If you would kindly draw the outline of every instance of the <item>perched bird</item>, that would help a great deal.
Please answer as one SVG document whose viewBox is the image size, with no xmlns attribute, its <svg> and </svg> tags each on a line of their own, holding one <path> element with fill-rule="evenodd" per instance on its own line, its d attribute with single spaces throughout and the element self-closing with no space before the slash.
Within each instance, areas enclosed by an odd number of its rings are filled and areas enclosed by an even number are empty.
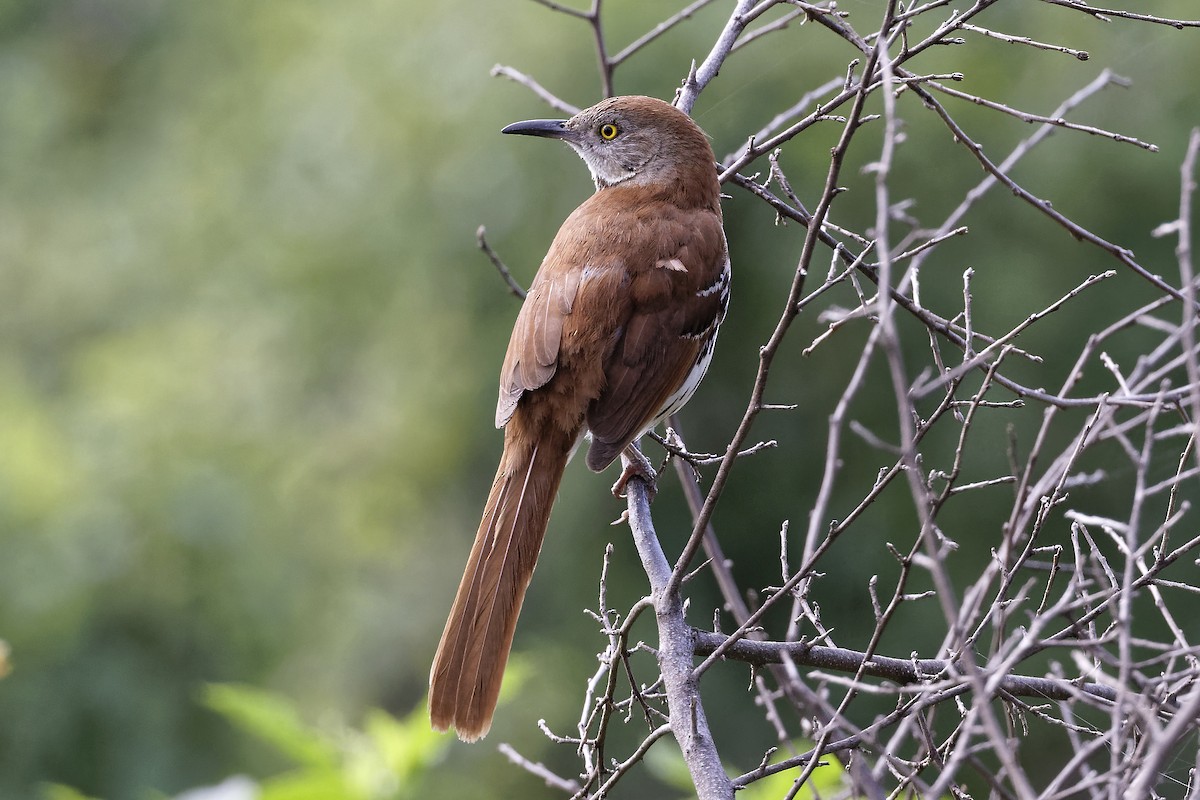
<svg viewBox="0 0 1200 800">
<path fill-rule="evenodd" d="M 667 103 L 646 96 L 610 98 L 566 120 L 534 120 L 510 124 L 501 132 L 559 139 L 571 146 L 587 164 L 598 190 L 569 215 L 556 235 L 517 316 L 501 371 L 496 425 L 504 428 L 504 449 L 476 537 L 430 672 L 430 716 L 434 729 L 454 727 L 463 741 L 476 741 L 489 731 L 522 600 L 533 572 L 565 465 L 584 433 L 592 435 L 585 462 L 592 471 L 602 471 L 645 432 L 685 404 L 706 372 L 728 303 L 731 273 L 719 202 L 720 188 L 713 152 L 703 131 L 686 115 Z"/>
</svg>

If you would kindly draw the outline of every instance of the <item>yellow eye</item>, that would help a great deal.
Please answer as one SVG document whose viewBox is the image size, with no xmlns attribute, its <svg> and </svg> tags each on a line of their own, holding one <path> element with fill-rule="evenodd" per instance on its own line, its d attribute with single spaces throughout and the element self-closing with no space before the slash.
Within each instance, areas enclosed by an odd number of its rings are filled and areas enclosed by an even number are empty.
<svg viewBox="0 0 1200 800">
<path fill-rule="evenodd" d="M 601 138 L 606 141 L 610 141 L 616 138 L 619 133 L 617 126 L 611 123 L 606 123 L 599 127 L 598 132 Z"/>
</svg>

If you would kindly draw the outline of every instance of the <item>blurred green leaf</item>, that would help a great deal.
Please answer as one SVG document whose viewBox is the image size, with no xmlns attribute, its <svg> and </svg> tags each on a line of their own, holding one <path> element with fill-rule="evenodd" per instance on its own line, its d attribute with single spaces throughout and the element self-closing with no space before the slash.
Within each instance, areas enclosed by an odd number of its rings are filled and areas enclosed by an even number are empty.
<svg viewBox="0 0 1200 800">
<path fill-rule="evenodd" d="M 446 735 L 433 731 L 429 724 L 423 704 L 408 715 L 403 721 L 381 710 L 373 710 L 367 714 L 364 726 L 366 734 L 370 739 L 375 751 L 403 785 L 421 773 L 443 753 L 451 741 Z"/>
<path fill-rule="evenodd" d="M 42 800 L 97 800 L 71 787 L 58 784 L 44 784 L 42 788 Z"/>
<path fill-rule="evenodd" d="M 376 708 L 367 713 L 362 730 L 346 729 L 331 734 L 304 723 L 294 703 L 283 696 L 252 687 L 229 684 L 209 684 L 203 691 L 203 703 L 249 734 L 273 746 L 298 763 L 301 767 L 262 781 L 262 800 L 305 800 L 323 798 L 330 800 L 386 800 L 421 797 L 419 781 L 454 740 L 451 736 L 431 730 L 424 702 L 402 719 Z M 516 682 L 520 682 L 521 669 L 516 670 Z"/>
<path fill-rule="evenodd" d="M 281 752 L 303 765 L 330 769 L 337 761 L 337 750 L 331 743 L 303 723 L 294 705 L 283 697 L 257 688 L 233 684 L 208 684 L 203 691 L 203 703 L 224 716 L 243 730 L 272 745 Z"/>
<path fill-rule="evenodd" d="M 339 769 L 324 769 L 316 768 L 289 773 L 264 781 L 261 785 L 261 794 L 259 800 L 369 800 L 370 795 L 354 788 L 347 780 L 345 773 Z"/>
</svg>

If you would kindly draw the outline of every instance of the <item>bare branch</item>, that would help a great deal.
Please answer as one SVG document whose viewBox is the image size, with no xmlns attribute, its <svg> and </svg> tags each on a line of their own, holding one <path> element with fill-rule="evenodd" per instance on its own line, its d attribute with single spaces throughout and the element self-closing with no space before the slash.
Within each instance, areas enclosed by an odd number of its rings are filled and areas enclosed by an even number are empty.
<svg viewBox="0 0 1200 800">
<path fill-rule="evenodd" d="M 667 694 L 671 731 L 683 752 L 700 800 L 733 797 L 733 789 L 713 742 L 692 669 L 693 635 L 684 618 L 683 605 L 673 573 L 654 532 L 645 482 L 638 476 L 628 482 L 628 508 L 630 528 L 650 584 L 659 630 L 658 660 Z M 623 453 L 622 464 L 628 466 L 627 458 Z"/>
<path fill-rule="evenodd" d="M 734 45 L 746 27 L 760 15 L 778 2 L 778 0 L 737 0 L 736 5 L 712 49 L 705 59 L 698 67 L 694 67 L 685 81 L 676 99 L 675 106 L 689 115 L 699 95 L 712 79 L 716 76 L 725 60 L 732 51 Z"/>
<path fill-rule="evenodd" d="M 553 108 L 567 115 L 574 115 L 581 109 L 559 98 L 544 87 L 530 76 L 511 67 L 498 64 L 491 69 L 491 75 L 495 77 L 504 77 L 524 86 Z"/>
<path fill-rule="evenodd" d="M 957 25 L 958 28 L 1009 43 L 1029 46 L 1034 48 L 1059 52 L 1070 55 L 1082 61 L 1089 60 L 1089 55 L 1086 51 L 1078 50 L 1058 45 L 1039 42 L 1028 37 L 1008 35 L 966 23 L 962 22 Z"/>
<path fill-rule="evenodd" d="M 756 666 L 779 663 L 786 657 L 800 665 L 883 678 L 898 684 L 893 691 L 900 693 L 946 690 L 946 677 L 955 675 L 957 671 L 954 662 L 944 659 L 902 659 L 860 652 L 844 648 L 820 646 L 804 642 L 778 642 L 743 639 L 723 649 L 723 657 Z M 1013 695 L 1059 700 L 1074 700 L 1082 693 L 1108 701 L 1115 701 L 1117 694 L 1112 687 L 1101 684 L 1062 679 L 1029 677 L 1007 674 L 1000 677 L 1000 688 Z M 709 656 L 725 643 L 726 636 L 695 629 L 696 656 Z M 969 688 L 963 683 L 963 691 Z"/>
<path fill-rule="evenodd" d="M 686 7 L 657 25 L 645 34 L 634 41 L 608 60 L 614 69 L 627 59 L 648 45 L 683 21 L 689 19 L 698 11 L 715 0 L 695 0 Z"/>
<path fill-rule="evenodd" d="M 1083 12 L 1103 21 L 1110 21 L 1106 18 L 1124 19 L 1164 25 L 1179 29 L 1190 27 L 1200 27 L 1200 21 L 1167 18 L 1133 12 L 1091 6 L 1079 0 L 1041 0 L 1046 3 L 1066 7 Z"/>
<path fill-rule="evenodd" d="M 477 244 L 495 267 L 513 295 L 522 300 L 526 297 L 526 291 L 515 279 L 507 267 L 487 242 L 486 237 L 486 228 L 482 225 L 477 228 L 476 236 Z"/>
<path fill-rule="evenodd" d="M 548 787 L 571 793 L 579 792 L 581 788 L 577 781 L 561 777 L 539 762 L 532 762 L 521 755 L 512 747 L 504 742 L 497 746 L 499 751 L 507 757 L 511 762 L 543 780 Z"/>
</svg>

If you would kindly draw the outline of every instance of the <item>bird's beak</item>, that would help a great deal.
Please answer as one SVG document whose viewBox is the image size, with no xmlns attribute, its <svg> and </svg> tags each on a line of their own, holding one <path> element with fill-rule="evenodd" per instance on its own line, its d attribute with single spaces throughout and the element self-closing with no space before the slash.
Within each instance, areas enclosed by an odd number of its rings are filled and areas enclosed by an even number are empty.
<svg viewBox="0 0 1200 800">
<path fill-rule="evenodd" d="M 572 133 L 563 120 L 528 120 L 513 123 L 503 128 L 501 133 L 508 134 L 519 134 L 558 139 L 571 139 Z"/>
</svg>

